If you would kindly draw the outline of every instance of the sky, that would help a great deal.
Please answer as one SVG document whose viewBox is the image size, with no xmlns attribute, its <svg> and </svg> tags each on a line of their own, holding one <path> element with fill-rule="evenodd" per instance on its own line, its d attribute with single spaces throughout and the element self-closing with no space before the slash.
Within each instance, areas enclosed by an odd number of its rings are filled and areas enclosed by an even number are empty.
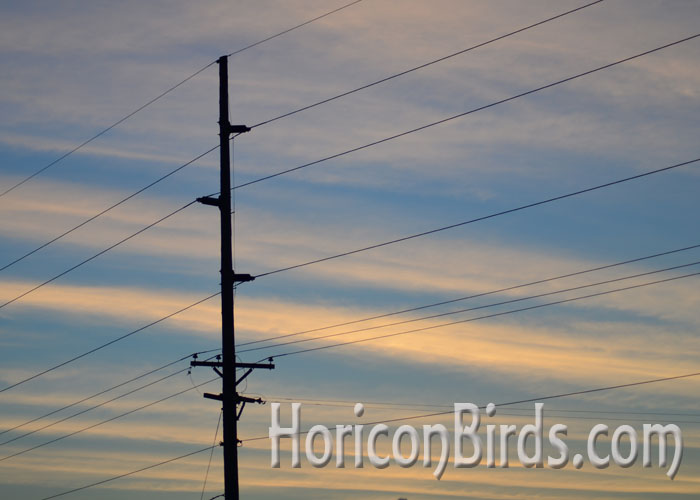
<svg viewBox="0 0 700 500">
<path fill-rule="evenodd" d="M 653 467 L 608 467 L 524 468 L 511 447 L 510 468 L 455 468 L 451 461 L 439 482 L 424 466 L 376 468 L 366 460 L 363 469 L 313 468 L 302 453 L 302 468 L 292 468 L 290 439 L 282 440 L 281 468 L 271 468 L 271 402 L 281 402 L 283 423 L 291 425 L 291 402 L 302 402 L 302 428 L 374 422 L 446 412 L 389 424 L 392 434 L 400 424 L 453 426 L 452 403 L 505 403 L 700 372 L 700 297 L 697 274 L 700 257 L 697 126 L 700 107 L 699 37 L 550 87 L 545 86 L 699 34 L 700 6 L 696 1 L 607 0 L 291 116 L 278 117 L 586 5 L 586 1 L 364 0 L 229 57 L 230 121 L 257 127 L 233 141 L 233 184 L 242 185 L 288 169 L 303 168 L 234 190 L 234 259 L 236 272 L 263 276 L 236 289 L 236 341 L 241 344 L 297 333 L 290 338 L 240 346 L 238 356 L 248 363 L 275 356 L 275 371 L 258 370 L 241 383 L 241 392 L 268 404 L 246 406 L 239 424 L 241 498 L 330 499 L 540 498 L 688 499 L 700 496 L 700 414 L 697 377 L 545 400 L 545 428 L 566 423 L 570 449 L 584 453 L 589 430 L 599 422 L 610 426 L 597 449 L 610 451 L 613 429 L 628 423 L 641 435 L 644 423 L 675 424 L 683 431 L 684 455 L 677 476 L 671 481 L 654 458 Z M 219 220 L 215 208 L 195 204 L 19 299 L 14 299 L 198 198 L 218 191 L 218 153 L 212 152 L 60 239 L 0 271 L 0 498 L 39 500 L 202 450 L 198 453 L 60 498 L 207 499 L 223 493 L 222 456 L 218 424 L 220 406 L 200 393 L 221 391 L 217 374 L 202 366 L 187 372 L 191 353 L 214 356 L 221 342 L 219 297 L 141 329 L 219 291 Z M 32 1 L 0 3 L 0 193 L 5 191 L 201 69 L 196 76 L 0 198 L 0 268 L 7 265 L 218 145 L 218 59 L 349 3 L 321 0 L 56 2 Z M 534 422 L 534 402 L 501 407 L 482 422 L 523 426 Z M 498 216 L 483 217 L 687 162 L 682 166 Z M 473 220 L 468 224 L 298 268 L 286 268 Z M 131 332 L 135 334 L 10 389 L 5 388 Z M 380 437 L 379 455 L 390 453 L 389 440 Z M 352 414 L 355 402 L 366 404 L 362 418 Z M 557 454 L 545 437 L 545 456 Z M 604 266 L 665 253 L 612 268 Z"/>
</svg>

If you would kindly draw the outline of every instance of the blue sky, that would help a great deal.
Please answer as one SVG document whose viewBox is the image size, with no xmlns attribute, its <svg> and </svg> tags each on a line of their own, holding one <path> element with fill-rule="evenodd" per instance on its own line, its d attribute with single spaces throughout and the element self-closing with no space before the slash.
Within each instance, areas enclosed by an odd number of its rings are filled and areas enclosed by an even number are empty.
<svg viewBox="0 0 700 500">
<path fill-rule="evenodd" d="M 342 157 L 235 190 L 235 260 L 237 272 L 259 274 L 463 221 L 698 158 L 698 38 L 632 61 Z M 351 423 L 353 402 L 368 402 L 367 422 L 421 412 L 426 404 L 505 402 L 698 371 L 697 276 L 566 304 L 349 346 L 278 358 L 276 370 L 251 375 L 245 392 L 268 399 L 308 399 L 304 423 Z M 243 342 L 312 329 L 498 289 L 698 244 L 698 168 L 696 163 L 586 194 L 328 262 L 263 277 L 239 288 L 236 298 L 236 337 Z M 314 0 L 223 2 L 88 2 L 78 1 L 8 3 L 0 7 L 0 60 L 3 70 L 0 97 L 0 192 L 15 184 L 215 59 L 342 5 Z M 235 184 L 241 184 L 441 120 L 696 34 L 700 12 L 696 2 L 607 0 L 554 21 L 324 105 L 261 126 L 234 141 Z M 572 1 L 364 1 L 230 58 L 231 122 L 254 125 L 586 4 Z M 695 498 L 700 492 L 697 380 L 689 379 L 547 402 L 552 417 L 570 425 L 570 439 L 580 448 L 593 422 L 679 422 L 685 439 L 684 464 L 673 482 L 659 468 L 532 470 L 449 469 L 439 483 L 425 469 L 291 469 L 286 446 L 281 469 L 269 469 L 269 440 L 250 441 L 241 450 L 241 485 L 246 498 L 443 498 L 467 495 L 474 498 Z M 218 290 L 218 217 L 212 208 L 195 204 L 124 244 L 0 310 L 0 386 L 7 386 L 175 311 Z M 0 268 L 217 144 L 218 78 L 215 64 L 157 102 L 0 199 Z M 189 388 L 181 396 L 0 463 L 0 491 L 3 498 L 42 498 L 204 448 L 213 442 L 219 408 L 197 391 L 217 392 L 217 384 L 192 388 L 214 376 L 202 368 L 179 374 L 81 416 L 1 446 L 1 458 Z M 188 354 L 216 348 L 220 342 L 218 300 L 214 299 L 85 358 L 0 394 L 3 429 L 11 428 Z M 1 272 L 0 298 L 3 303 L 195 199 L 218 190 L 218 154 L 212 153 L 59 241 Z M 75 498 L 192 498 L 200 494 L 209 455 L 205 453 L 69 496 Z M 508 300 L 700 261 L 700 248 L 402 316 L 399 320 Z M 241 354 L 245 361 L 302 348 L 402 331 L 697 272 L 690 267 L 609 285 L 331 339 Z M 270 405 L 246 409 L 241 425 L 242 439 L 267 435 Z M 187 367 L 184 361 L 92 401 L 93 405 Z M 215 450 L 205 498 L 222 493 L 221 450 Z M 521 425 L 532 420 L 532 413 L 502 410 L 499 421 Z M 26 433 L 70 413 L 63 412 L 22 428 Z M 0 434 L 2 442 L 19 435 L 18 430 Z M 345 331 L 338 328 L 298 338 Z"/>
</svg>

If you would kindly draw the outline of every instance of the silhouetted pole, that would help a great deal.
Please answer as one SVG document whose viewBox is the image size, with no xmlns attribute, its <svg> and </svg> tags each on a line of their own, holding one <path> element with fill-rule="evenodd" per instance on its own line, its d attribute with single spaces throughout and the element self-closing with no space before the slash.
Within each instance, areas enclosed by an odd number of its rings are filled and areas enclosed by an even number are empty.
<svg viewBox="0 0 700 500">
<path fill-rule="evenodd" d="M 256 399 L 238 395 L 236 386 L 241 382 L 256 368 L 275 369 L 271 357 L 268 363 L 236 363 L 234 324 L 233 295 L 235 283 L 253 281 L 254 277 L 248 274 L 235 274 L 232 263 L 231 192 L 231 167 L 229 143 L 231 134 L 238 134 L 250 131 L 245 125 L 230 125 L 228 118 L 228 80 L 227 55 L 218 59 L 220 84 L 219 93 L 220 172 L 220 193 L 218 199 L 207 195 L 196 200 L 205 205 L 218 207 L 220 211 L 221 253 L 221 300 L 222 322 L 222 361 L 192 361 L 189 365 L 212 367 L 222 378 L 222 394 L 203 393 L 204 398 L 216 400 L 222 402 L 223 428 L 225 499 L 230 500 L 239 500 L 238 453 L 238 441 L 237 422 L 246 403 L 265 404 L 261 398 Z M 236 380 L 236 368 L 246 368 L 247 372 Z M 240 411 L 236 407 L 241 403 Z M 223 373 L 218 369 L 223 367 Z"/>
<path fill-rule="evenodd" d="M 225 499 L 230 500 L 239 500 L 237 411 L 236 406 L 234 324 L 233 309 L 233 284 L 231 208 L 230 161 L 229 138 L 231 128 L 228 118 L 229 103 L 228 98 L 228 58 L 224 56 L 218 60 L 219 68 L 219 122 L 220 144 L 220 188 L 219 203 L 221 226 L 221 294 L 222 318 L 222 356 L 224 376 L 223 381 L 223 422 Z"/>
</svg>

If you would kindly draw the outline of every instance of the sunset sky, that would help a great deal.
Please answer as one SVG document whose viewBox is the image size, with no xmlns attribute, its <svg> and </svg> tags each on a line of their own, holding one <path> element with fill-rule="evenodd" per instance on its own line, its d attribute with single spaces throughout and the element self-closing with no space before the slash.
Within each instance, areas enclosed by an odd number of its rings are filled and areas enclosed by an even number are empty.
<svg viewBox="0 0 700 500">
<path fill-rule="evenodd" d="M 254 362 L 276 355 L 274 371 L 257 370 L 240 388 L 247 396 L 282 402 L 284 421 L 291 425 L 290 402 L 302 401 L 302 427 L 370 422 L 448 411 L 454 402 L 502 403 L 700 372 L 700 219 L 700 146 L 700 37 L 510 100 L 516 96 L 700 34 L 700 5 L 697 1 L 605 0 L 524 31 L 291 116 L 278 117 L 589 4 L 584 0 L 364 0 L 229 57 L 230 122 L 258 127 L 234 140 L 234 185 L 246 184 L 298 166 L 304 168 L 235 189 L 234 246 L 236 272 L 263 275 L 235 293 L 237 344 L 297 333 L 293 338 L 239 347 L 241 361 Z M 0 214 L 0 498 L 39 500 L 210 447 L 214 443 L 220 406 L 199 392 L 221 392 L 216 374 L 204 367 L 187 372 L 189 354 L 221 347 L 219 296 L 11 389 L 5 388 L 171 314 L 219 291 L 219 222 L 216 208 L 195 204 L 27 295 L 12 300 L 196 199 L 218 191 L 218 152 L 212 152 L 69 234 L 17 262 L 10 263 L 218 145 L 218 74 L 215 60 L 348 4 L 351 0 L 137 1 L 25 1 L 0 5 Z M 683 431 L 685 456 L 673 482 L 660 467 L 607 468 L 524 469 L 511 454 L 511 468 L 447 469 L 440 482 L 423 466 L 353 469 L 291 467 L 289 440 L 283 441 L 282 468 L 270 469 L 270 406 L 247 405 L 239 425 L 241 498 L 409 500 L 444 498 L 692 499 L 700 497 L 700 376 L 545 401 L 545 431 L 555 423 L 568 424 L 571 453 L 585 451 L 587 432 L 598 422 L 611 426 L 676 423 Z M 70 499 L 200 499 L 210 455 L 207 451 L 59 498 Z M 669 170 L 434 233 L 294 269 L 286 268 L 469 221 L 686 162 Z M 534 402 L 502 407 L 488 423 L 522 425 L 534 422 Z M 204 67 L 176 89 L 11 191 L 6 191 Z M 222 451 L 214 452 L 202 498 L 223 494 Z M 37 418 L 168 364 L 166 368 L 44 418 Z M 482 317 L 637 285 L 632 289 L 486 318 Z M 443 424 L 452 429 L 451 414 L 391 423 Z M 428 308 L 423 306 L 531 283 L 541 283 Z M 663 253 L 657 257 L 555 280 L 548 279 Z M 73 418 L 41 428 L 130 391 L 135 392 Z M 385 139 L 474 110 L 469 114 L 389 140 Z M 364 342 L 301 353 L 295 351 L 360 340 Z M 363 418 L 353 416 L 354 402 L 367 404 Z M 356 321 L 416 308 L 422 309 L 363 322 Z M 123 417 L 119 415 L 168 397 L 173 397 Z M 610 451 L 610 439 L 601 437 L 599 449 Z"/>
</svg>

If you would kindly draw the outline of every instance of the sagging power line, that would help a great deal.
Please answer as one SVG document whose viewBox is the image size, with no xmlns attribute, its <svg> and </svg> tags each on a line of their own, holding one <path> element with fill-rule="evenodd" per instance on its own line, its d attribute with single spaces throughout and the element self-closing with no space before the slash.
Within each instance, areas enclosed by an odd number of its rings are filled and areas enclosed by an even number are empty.
<svg viewBox="0 0 700 500">
<path fill-rule="evenodd" d="M 216 60 L 210 62 L 203 67 L 191 74 L 179 82 L 137 108 L 72 149 L 20 181 L 0 193 L 0 197 L 4 196 L 78 151 L 105 134 L 156 102 L 203 72 L 207 69 L 215 64 Z M 330 11 L 273 35 L 248 45 L 229 53 L 226 57 L 230 57 L 276 38 L 347 8 L 362 1 L 363 0 L 356 0 L 352 2 Z"/>
</svg>

